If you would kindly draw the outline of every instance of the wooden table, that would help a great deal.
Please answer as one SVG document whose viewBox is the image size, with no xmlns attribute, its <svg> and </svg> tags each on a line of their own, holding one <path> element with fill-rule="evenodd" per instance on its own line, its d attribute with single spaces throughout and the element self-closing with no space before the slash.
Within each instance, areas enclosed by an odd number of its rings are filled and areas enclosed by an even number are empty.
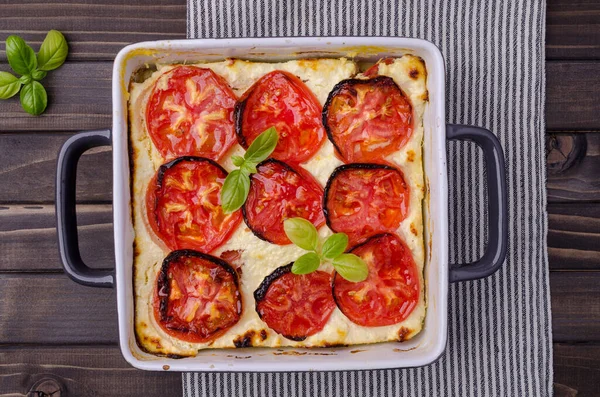
<svg viewBox="0 0 600 397">
<path fill-rule="evenodd" d="M 0 70 L 8 70 L 4 49 L 4 39 L 10 34 L 19 34 L 37 49 L 49 28 L 64 32 L 71 46 L 67 63 L 43 81 L 49 92 L 50 104 L 43 117 L 31 117 L 21 110 L 17 100 L 0 101 L 0 395 L 26 395 L 37 381 L 47 380 L 37 389 L 52 392 L 53 382 L 63 385 L 63 395 L 150 396 L 181 395 L 181 377 L 179 373 L 149 373 L 133 369 L 122 359 L 117 343 L 115 291 L 81 287 L 63 275 L 57 252 L 53 201 L 56 154 L 64 140 L 79 130 L 103 128 L 111 125 L 111 73 L 114 56 L 126 44 L 146 40 L 185 38 L 186 8 L 184 0 L 164 0 L 156 2 L 106 0 L 98 1 L 53 1 L 44 4 L 2 0 L 0 6 Z M 547 33 L 547 105 L 549 252 L 551 274 L 555 383 L 556 395 L 598 395 L 600 391 L 600 0 L 548 0 Z M 78 172 L 78 219 L 83 259 L 97 268 L 111 268 L 113 263 L 111 212 L 111 154 L 109 148 L 102 148 L 85 154 Z"/>
</svg>

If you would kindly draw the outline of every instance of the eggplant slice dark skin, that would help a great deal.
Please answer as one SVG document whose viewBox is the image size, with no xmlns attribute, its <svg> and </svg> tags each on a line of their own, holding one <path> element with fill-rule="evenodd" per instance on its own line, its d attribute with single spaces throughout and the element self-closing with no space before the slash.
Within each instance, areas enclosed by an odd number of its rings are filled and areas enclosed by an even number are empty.
<svg viewBox="0 0 600 397">
<path fill-rule="evenodd" d="M 160 301 L 159 312 L 163 321 L 168 321 L 166 315 L 168 299 L 171 287 L 168 278 L 168 272 L 171 262 L 172 262 L 183 257 L 196 257 L 210 262 L 219 266 L 232 275 L 233 280 L 241 299 L 241 293 L 239 290 L 239 279 L 236 270 L 227 262 L 211 255 L 188 249 L 178 250 L 172 252 L 164 259 L 156 281 L 158 291 L 163 291 L 165 296 Z M 242 304 L 238 309 L 238 316 L 241 316 L 242 312 Z M 187 330 L 178 330 L 180 331 L 187 332 Z"/>
<path fill-rule="evenodd" d="M 265 277 L 259 286 L 254 292 L 255 304 L 255 309 L 261 320 L 263 319 L 260 311 L 258 307 L 259 303 L 265 299 L 268 290 L 272 283 L 284 275 L 290 273 L 293 265 L 293 262 L 286 265 L 276 268 L 272 273 Z M 285 338 L 296 341 L 302 341 L 306 339 L 306 336 L 300 337 L 291 336 L 283 335 Z"/>
<path fill-rule="evenodd" d="M 322 122 L 329 140 L 333 145 L 338 155 L 344 158 L 343 154 L 335 140 L 332 130 L 328 122 L 328 117 L 330 113 L 330 108 L 334 99 L 341 91 L 346 90 L 350 91 L 354 95 L 358 94 L 353 86 L 360 85 L 370 84 L 376 87 L 394 86 L 405 96 L 403 92 L 394 81 L 391 77 L 383 76 L 378 76 L 370 79 L 356 79 L 354 78 L 343 80 L 336 84 L 330 93 L 323 107 L 322 116 Z"/>
<path fill-rule="evenodd" d="M 160 166 L 157 175 L 156 183 L 158 188 L 162 188 L 162 180 L 163 182 L 165 172 L 179 163 L 186 161 L 193 162 L 206 162 L 216 167 L 223 173 L 223 177 L 227 177 L 228 173 L 222 166 L 213 160 L 204 157 L 190 156 L 182 156 L 168 162 Z"/>
<path fill-rule="evenodd" d="M 345 164 L 337 167 L 332 173 L 328 179 L 324 190 L 323 201 L 322 205 L 325 218 L 327 226 L 333 231 L 338 232 L 332 228 L 329 210 L 327 204 L 331 186 L 336 177 L 346 170 L 357 169 L 365 169 L 369 170 L 378 169 L 383 169 L 396 171 L 400 172 L 398 169 L 389 165 L 382 164 L 368 163 L 352 163 L 350 164 Z"/>
</svg>

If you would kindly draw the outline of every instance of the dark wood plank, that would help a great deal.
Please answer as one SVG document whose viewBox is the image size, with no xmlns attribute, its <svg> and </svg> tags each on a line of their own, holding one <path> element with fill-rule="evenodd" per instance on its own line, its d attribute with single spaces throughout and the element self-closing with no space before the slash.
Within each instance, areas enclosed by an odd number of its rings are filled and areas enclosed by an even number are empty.
<svg viewBox="0 0 600 397">
<path fill-rule="evenodd" d="M 0 62 L 5 62 L 4 41 L 11 34 L 19 34 L 37 51 L 47 32 L 52 28 L 61 31 L 67 39 L 70 47 L 68 60 L 103 60 L 112 61 L 120 49 L 127 45 L 135 42 L 155 40 L 169 40 L 185 38 L 186 28 L 186 2 L 182 0 L 165 0 L 149 2 L 125 2 L 117 0 L 105 0 L 83 3 L 76 0 L 57 0 L 48 2 L 32 1 L 3 1 L 0 23 Z"/>
<path fill-rule="evenodd" d="M 7 187 L 0 190 L 0 204 L 22 203 L 39 204 L 54 202 L 57 154 L 62 145 L 72 134 L 56 133 L 58 134 L 0 134 L 0 186 Z M 99 202 L 110 202 L 112 198 L 112 153 L 110 147 L 94 148 L 85 153 L 78 164 L 77 179 L 77 198 L 80 203 Z"/>
<path fill-rule="evenodd" d="M 546 63 L 546 116 L 547 130 L 577 130 L 584 131 L 600 129 L 600 119 L 598 115 L 598 104 L 600 100 L 600 62 L 582 62 L 552 61 Z"/>
<path fill-rule="evenodd" d="M 43 206 L 0 206 L 0 268 L 0 272 L 29 272 L 62 271 L 57 245 L 55 211 L 54 206 L 50 205 Z M 77 217 L 81 255 L 87 265 L 94 268 L 114 268 L 114 254 L 112 218 L 112 209 L 110 205 L 82 205 L 77 208 Z"/>
<path fill-rule="evenodd" d="M 548 134 L 547 139 L 547 166 L 548 172 L 547 187 L 548 201 L 552 203 L 592 201 L 600 201 L 600 133 L 587 133 L 585 134 Z"/>
<path fill-rule="evenodd" d="M 118 343 L 117 316 L 115 291 L 111 289 L 102 289 L 82 286 L 72 281 L 64 274 L 31 275 L 25 274 L 3 274 L 0 279 L 0 339 L 3 344 L 87 344 Z"/>
<path fill-rule="evenodd" d="M 550 269 L 555 270 L 579 270 L 583 269 L 594 270 L 600 270 L 600 204 L 549 204 L 548 209 L 548 217 L 549 229 L 547 238 Z"/>
<path fill-rule="evenodd" d="M 110 128 L 112 124 L 111 87 L 112 62 L 82 62 L 80 63 L 67 63 L 58 69 L 49 74 L 43 82 L 48 94 L 48 106 L 44 114 L 37 117 L 31 116 L 23 111 L 19 102 L 18 95 L 8 100 L 0 101 L 0 132 L 23 131 L 72 131 L 89 129 Z M 0 64 L 0 70 L 9 70 L 8 64 Z"/>
<path fill-rule="evenodd" d="M 40 346 L 29 346 L 25 347 L 0 347 L 0 396 L 30 395 L 26 393 L 35 390 L 40 390 L 49 393 L 59 388 L 62 396 L 115 396 L 178 396 L 182 394 L 181 374 L 176 372 L 166 372 L 160 373 L 137 370 L 133 368 L 122 358 L 119 348 L 115 346 L 100 347 L 94 346 L 50 347 Z M 46 385 L 38 386 L 46 380 Z"/>
<path fill-rule="evenodd" d="M 600 341 L 600 272 L 550 272 L 550 278 L 553 332 L 553 338 L 554 342 L 585 341 Z"/>
<path fill-rule="evenodd" d="M 44 81 L 49 97 L 48 110 L 41 117 L 33 117 L 23 112 L 17 98 L 0 102 L 0 132 L 27 131 L 69 131 L 111 127 L 111 62 L 81 62 L 66 64 L 47 77 Z M 548 62 L 547 67 L 547 129 L 552 130 L 600 130 L 600 120 L 597 116 L 597 104 L 600 100 L 600 62 Z M 0 64 L 0 70 L 8 70 L 8 64 Z"/>
<path fill-rule="evenodd" d="M 600 2 L 596 0 L 549 0 L 547 4 L 546 31 L 546 59 L 600 59 Z"/>
<path fill-rule="evenodd" d="M 554 367 L 555 397 L 559 397 L 576 396 L 580 397 L 593 396 L 597 396 L 600 389 L 600 345 L 593 343 L 569 344 L 555 343 L 553 347 Z"/>
</svg>

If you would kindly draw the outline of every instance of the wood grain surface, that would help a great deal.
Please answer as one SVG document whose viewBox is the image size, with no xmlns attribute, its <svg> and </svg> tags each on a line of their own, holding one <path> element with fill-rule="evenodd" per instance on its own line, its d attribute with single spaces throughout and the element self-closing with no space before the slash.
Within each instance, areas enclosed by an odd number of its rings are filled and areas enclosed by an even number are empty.
<svg viewBox="0 0 600 397">
<path fill-rule="evenodd" d="M 41 1 L 3 0 L 1 4 L 2 14 L 0 21 L 0 63 L 7 62 L 4 50 L 4 40 L 8 35 L 17 33 L 37 50 L 49 29 L 60 30 L 67 38 L 70 49 L 67 61 L 99 60 L 112 62 L 118 51 L 128 44 L 142 41 L 184 39 L 186 32 L 186 2 L 182 0 L 161 0 L 149 2 L 113 0 L 97 0 L 92 1 L 64 0 Z"/>
<path fill-rule="evenodd" d="M 0 272 L 62 272 L 57 246 L 55 209 L 53 205 L 29 205 L 21 206 L 0 206 L 0 253 Z M 114 268 L 114 243 L 112 221 L 112 205 L 79 205 L 77 209 L 77 217 L 81 256 L 85 263 L 90 267 L 106 269 Z"/>
<path fill-rule="evenodd" d="M 49 107 L 42 117 L 32 117 L 23 112 L 17 100 L 0 101 L 0 266 L 0 396 L 26 395 L 36 382 L 46 378 L 62 386 L 64 395 L 75 396 L 181 395 L 181 377 L 175 373 L 149 373 L 132 369 L 122 358 L 117 346 L 115 291 L 78 286 L 62 273 L 57 252 L 53 201 L 56 155 L 61 144 L 78 130 L 105 128 L 111 125 L 111 84 L 112 62 L 117 52 L 129 43 L 147 40 L 185 38 L 185 0 L 164 0 L 152 2 L 112 0 L 74 0 L 32 1 L 0 0 L 0 70 L 8 70 L 3 41 L 9 34 L 19 34 L 37 49 L 47 31 L 52 28 L 62 31 L 69 41 L 70 51 L 67 63 L 44 80 L 49 96 Z M 600 386 L 600 190 L 600 0 L 547 0 L 547 89 L 549 254 L 551 277 L 555 375 L 555 396 L 596 396 Z M 85 154 L 79 164 L 77 188 L 79 233 L 83 260 L 93 267 L 111 268 L 113 264 L 111 196 L 111 148 L 98 148 Z"/>
<path fill-rule="evenodd" d="M 41 389 L 33 386 L 41 380 L 50 380 L 56 384 L 45 390 L 50 393 L 53 387 L 60 387 L 66 396 L 89 397 L 87 396 L 120 397 L 138 396 L 151 397 L 180 396 L 182 392 L 181 374 L 173 372 L 165 372 L 161 373 L 140 371 L 132 368 L 123 358 L 118 346 L 108 346 L 88 345 L 65 347 L 56 347 L 40 345 L 30 346 L 0 347 L 0 392 L 0 396 L 26 396 L 28 392 Z"/>
<path fill-rule="evenodd" d="M 587 342 L 574 344 L 556 343 L 553 344 L 554 368 L 555 397 L 592 396 L 597 396 L 600 389 L 600 344 Z"/>
</svg>

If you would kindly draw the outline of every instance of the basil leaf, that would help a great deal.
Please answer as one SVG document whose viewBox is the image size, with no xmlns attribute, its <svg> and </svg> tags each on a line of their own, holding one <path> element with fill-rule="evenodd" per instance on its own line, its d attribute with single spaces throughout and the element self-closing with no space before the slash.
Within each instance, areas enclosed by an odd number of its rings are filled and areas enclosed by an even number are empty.
<svg viewBox="0 0 600 397">
<path fill-rule="evenodd" d="M 23 85 L 29 84 L 32 80 L 32 76 L 29 74 L 25 74 L 20 77 L 19 80 Z"/>
<path fill-rule="evenodd" d="M 267 158 L 272 153 L 276 146 L 279 138 L 275 128 L 271 127 L 260 134 L 252 143 L 247 150 L 244 157 L 247 163 L 257 164 Z"/>
<path fill-rule="evenodd" d="M 359 257 L 353 254 L 342 254 L 335 258 L 332 263 L 337 273 L 345 279 L 352 282 L 357 282 L 364 281 L 368 275 L 368 268 L 365 262 Z"/>
<path fill-rule="evenodd" d="M 305 219 L 296 217 L 287 219 L 284 222 L 284 230 L 287 236 L 294 244 L 303 249 L 310 251 L 316 251 L 318 240 L 318 235 L 317 230 L 312 223 Z"/>
<path fill-rule="evenodd" d="M 20 96 L 20 101 L 22 106 L 25 111 L 33 115 L 38 115 L 42 113 L 46 108 L 47 104 L 47 94 L 45 89 L 40 83 L 36 81 L 32 81 L 30 84 L 24 85 L 21 91 Z"/>
<path fill-rule="evenodd" d="M 46 77 L 47 73 L 48 72 L 40 70 L 36 70 L 32 72 L 31 76 L 34 80 L 39 81 Z"/>
<path fill-rule="evenodd" d="M 68 46 L 65 37 L 58 31 L 54 30 L 50 30 L 46 36 L 40 48 L 40 50 L 37 56 L 38 69 L 42 71 L 47 71 L 56 69 L 64 63 L 68 53 Z"/>
<path fill-rule="evenodd" d="M 248 175 L 238 170 L 233 170 L 226 178 L 223 184 L 220 195 L 222 208 L 225 213 L 230 213 L 239 209 L 245 203 L 250 187 L 250 180 Z"/>
<path fill-rule="evenodd" d="M 309 252 L 299 257 L 294 263 L 291 270 L 295 274 L 307 274 L 317 270 L 320 264 L 320 260 L 317 254 L 313 252 Z"/>
<path fill-rule="evenodd" d="M 257 172 L 257 170 L 256 165 L 252 163 L 244 162 L 241 167 L 240 170 L 245 173 L 248 174 L 252 174 Z"/>
<path fill-rule="evenodd" d="M 231 159 L 233 163 L 236 167 L 240 167 L 244 164 L 244 160 L 245 161 L 243 157 L 235 155 L 234 154 L 231 158 Z"/>
<path fill-rule="evenodd" d="M 336 233 L 329 237 L 325 242 L 322 247 L 321 256 L 326 259 L 333 259 L 341 255 L 346 249 L 348 245 L 348 236 L 344 233 Z"/>
<path fill-rule="evenodd" d="M 13 96 L 18 92 L 21 87 L 21 83 L 19 79 L 15 76 L 8 72 L 0 71 L 0 99 L 7 99 Z"/>
<path fill-rule="evenodd" d="M 6 55 L 9 63 L 12 69 L 19 74 L 23 75 L 28 74 L 35 70 L 37 66 L 37 61 L 33 49 L 25 43 L 23 39 L 15 35 L 11 35 L 6 40 Z"/>
</svg>

